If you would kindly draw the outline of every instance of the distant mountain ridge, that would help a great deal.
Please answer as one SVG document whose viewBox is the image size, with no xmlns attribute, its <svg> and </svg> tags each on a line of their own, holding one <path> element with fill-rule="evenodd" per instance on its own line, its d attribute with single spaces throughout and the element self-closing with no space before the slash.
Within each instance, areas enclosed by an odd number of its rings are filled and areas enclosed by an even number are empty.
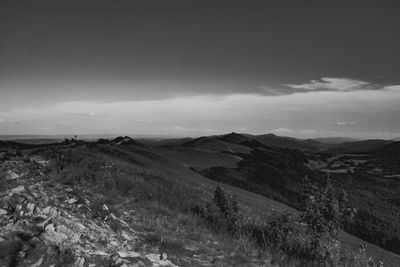
<svg viewBox="0 0 400 267">
<path fill-rule="evenodd" d="M 375 150 L 383 147 L 386 145 L 393 143 L 394 141 L 389 140 L 375 139 L 370 139 L 372 140 L 367 140 L 352 142 L 346 142 L 339 144 L 337 144 L 326 150 L 325 152 L 332 153 L 358 153 L 374 151 Z"/>
<path fill-rule="evenodd" d="M 279 136 L 272 134 L 264 134 L 262 135 L 253 135 L 252 137 L 256 140 L 266 145 L 271 146 L 278 146 L 288 148 L 314 151 L 319 150 L 323 148 L 323 144 L 320 142 L 313 139 L 300 139 L 289 137 L 285 137 Z"/>
<path fill-rule="evenodd" d="M 272 134 L 255 135 L 247 134 L 241 134 L 233 132 L 232 133 L 223 135 L 209 136 L 205 136 L 197 138 L 183 144 L 185 146 L 194 146 L 192 145 L 208 142 L 213 142 L 220 141 L 237 144 L 241 144 L 244 142 L 256 142 L 263 145 L 270 146 L 275 146 L 285 148 L 315 151 L 319 150 L 323 148 L 323 144 L 319 142 L 312 139 L 308 139 L 304 140 L 290 137 L 283 137 Z"/>
<path fill-rule="evenodd" d="M 326 144 L 339 144 L 347 142 L 352 142 L 361 141 L 360 139 L 344 137 L 326 137 L 322 138 L 316 138 L 312 139 L 315 140 L 321 143 Z"/>
<path fill-rule="evenodd" d="M 149 137 L 145 138 L 141 137 L 123 141 L 123 143 L 131 143 L 136 142 L 154 146 L 178 144 L 185 146 L 191 146 L 196 147 L 205 145 L 212 146 L 212 145 L 226 147 L 224 142 L 239 145 L 243 142 L 255 142 L 268 146 L 275 146 L 284 148 L 297 149 L 314 153 L 316 152 L 337 153 L 361 153 L 375 150 L 393 142 L 400 138 L 389 140 L 380 139 L 358 140 L 353 138 L 341 137 L 316 138 L 312 139 L 300 139 L 292 137 L 278 136 L 272 133 L 257 135 L 242 133 L 238 133 L 232 132 L 232 133 L 220 135 L 204 136 L 196 138 L 163 138 Z M 30 145 L 39 144 L 49 144 L 62 141 L 66 137 L 72 137 L 69 135 L 0 135 L 0 140 L 4 140 L 21 144 L 26 144 Z M 88 141 L 95 140 L 100 140 L 104 142 L 108 142 L 120 138 L 128 138 L 127 136 L 119 137 L 109 134 L 103 135 L 99 134 L 97 135 L 78 135 L 78 140 L 84 140 Z"/>
</svg>

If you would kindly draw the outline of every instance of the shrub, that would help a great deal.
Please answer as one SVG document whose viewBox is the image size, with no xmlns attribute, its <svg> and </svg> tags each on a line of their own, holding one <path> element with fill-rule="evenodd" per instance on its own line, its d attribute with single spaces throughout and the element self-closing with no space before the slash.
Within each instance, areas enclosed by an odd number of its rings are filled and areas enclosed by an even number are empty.
<svg viewBox="0 0 400 267">
<path fill-rule="evenodd" d="M 207 222 L 212 225 L 216 228 L 221 231 L 235 232 L 238 231 L 239 208 L 237 202 L 231 195 L 226 192 L 218 185 L 214 192 L 213 200 L 208 200 L 203 207 L 197 206 L 191 210 L 196 213 L 200 216 L 206 219 Z"/>
<path fill-rule="evenodd" d="M 340 257 L 340 243 L 339 241 L 341 230 L 347 221 L 352 218 L 352 210 L 346 207 L 346 197 L 344 193 L 337 196 L 328 182 L 322 190 L 315 185 L 309 185 L 308 191 L 309 193 L 306 203 L 305 211 L 300 214 L 300 221 L 305 227 L 305 243 L 303 244 L 302 257 L 306 260 L 321 262 L 332 261 L 337 262 Z"/>
<path fill-rule="evenodd" d="M 269 216 L 261 221 L 257 221 L 249 222 L 243 226 L 243 229 L 247 229 L 251 236 L 255 240 L 258 245 L 265 248 L 282 250 L 285 251 L 289 250 L 289 236 L 293 234 L 295 230 L 295 226 L 294 222 L 290 213 L 286 213 L 282 214 L 275 212 Z"/>
<path fill-rule="evenodd" d="M 261 220 L 249 222 L 241 228 L 246 230 L 258 245 L 273 251 L 283 252 L 287 259 L 297 259 L 301 266 L 341 266 L 341 260 L 350 261 L 344 258 L 341 249 L 340 239 L 341 229 L 349 219 L 350 211 L 346 206 L 346 198 L 344 192 L 337 197 L 333 190 L 328 184 L 322 189 L 316 185 L 308 184 L 308 196 L 304 210 L 296 222 L 290 213 L 283 214 L 275 213 Z"/>
<path fill-rule="evenodd" d="M 350 258 L 351 262 L 351 265 L 355 267 L 361 267 L 372 266 L 374 263 L 372 257 L 368 257 L 366 251 L 366 245 L 364 244 L 365 245 L 360 245 L 359 251 L 355 252 L 352 253 Z M 383 263 L 380 264 L 376 266 L 383 266 Z"/>
<path fill-rule="evenodd" d="M 237 201 L 233 199 L 233 197 L 229 194 L 224 191 L 223 190 L 220 186 L 217 186 L 217 187 L 214 193 L 214 203 L 219 210 L 220 212 L 223 216 L 230 224 L 235 225 L 237 221 L 239 209 Z"/>
<path fill-rule="evenodd" d="M 0 192 L 5 191 L 7 186 L 6 179 L 6 172 L 0 169 Z"/>
</svg>

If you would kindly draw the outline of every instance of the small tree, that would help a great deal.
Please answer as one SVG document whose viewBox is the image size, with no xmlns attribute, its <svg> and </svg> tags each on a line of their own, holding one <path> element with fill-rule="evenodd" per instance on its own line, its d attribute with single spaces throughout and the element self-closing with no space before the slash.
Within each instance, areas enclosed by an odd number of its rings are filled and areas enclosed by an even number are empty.
<svg viewBox="0 0 400 267">
<path fill-rule="evenodd" d="M 227 224 L 228 230 L 232 230 L 236 224 L 238 219 L 238 215 L 239 209 L 237 201 L 235 201 L 231 195 L 227 193 L 219 186 L 218 185 L 214 193 L 214 203 L 219 210 Z"/>
<path fill-rule="evenodd" d="M 218 185 L 216 189 L 215 189 L 213 198 L 206 202 L 205 206 L 192 208 L 192 211 L 196 213 L 200 216 L 206 219 L 210 224 L 215 226 L 220 230 L 226 230 L 230 232 L 234 232 L 238 230 L 238 226 L 237 223 L 239 219 L 239 208 L 238 204 L 231 195 L 226 192 Z"/>
<path fill-rule="evenodd" d="M 338 198 L 328 180 L 325 186 L 322 190 L 318 186 L 309 184 L 308 187 L 308 197 L 306 203 L 305 210 L 300 216 L 300 221 L 306 225 L 306 254 L 310 260 L 324 261 L 331 260 L 338 260 L 340 251 L 340 241 L 341 229 L 351 216 L 350 216 L 349 212 L 353 210 L 346 208 L 346 203 L 347 199 L 345 193 L 340 194 Z"/>
<path fill-rule="evenodd" d="M 214 202 L 221 212 L 226 218 L 236 217 L 237 214 L 239 210 L 238 205 L 238 204 L 235 200 L 234 201 L 232 196 L 224 191 L 220 186 L 217 186 L 217 187 L 214 193 Z"/>
</svg>

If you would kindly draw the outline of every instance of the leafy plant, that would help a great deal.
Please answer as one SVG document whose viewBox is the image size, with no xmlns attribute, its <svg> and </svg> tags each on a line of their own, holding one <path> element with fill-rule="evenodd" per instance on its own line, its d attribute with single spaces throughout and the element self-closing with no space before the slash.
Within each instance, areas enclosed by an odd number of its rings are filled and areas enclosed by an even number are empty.
<svg viewBox="0 0 400 267">
<path fill-rule="evenodd" d="M 324 188 L 320 189 L 318 186 L 311 184 L 308 185 L 308 190 L 309 194 L 306 203 L 305 211 L 300 216 L 300 221 L 305 227 L 305 242 L 304 246 L 305 250 L 303 254 L 305 255 L 307 260 L 315 260 L 321 262 L 328 261 L 338 261 L 340 252 L 340 241 L 341 229 L 345 224 L 349 220 L 353 217 L 352 210 L 346 207 L 346 195 L 343 193 L 337 196 L 328 181 Z"/>
</svg>

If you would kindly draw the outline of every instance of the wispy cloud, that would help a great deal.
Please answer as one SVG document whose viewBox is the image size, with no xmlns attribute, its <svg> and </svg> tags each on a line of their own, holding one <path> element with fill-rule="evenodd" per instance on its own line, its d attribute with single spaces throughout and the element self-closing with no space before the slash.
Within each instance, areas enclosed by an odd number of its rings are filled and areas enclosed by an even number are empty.
<svg viewBox="0 0 400 267">
<path fill-rule="evenodd" d="M 17 124 L 21 123 L 21 120 L 7 119 L 0 118 L 0 123 L 13 123 Z"/>
<path fill-rule="evenodd" d="M 97 116 L 106 116 L 106 113 L 101 113 L 90 111 L 92 112 L 67 112 L 66 115 L 79 116 L 88 116 L 92 117 Z"/>
<path fill-rule="evenodd" d="M 368 82 L 354 79 L 346 78 L 340 78 L 324 77 L 319 80 L 311 80 L 310 82 L 301 84 L 286 84 L 287 87 L 295 89 L 299 89 L 309 91 L 341 91 L 345 92 L 359 90 L 369 90 L 374 89 L 375 86 Z"/>
<path fill-rule="evenodd" d="M 369 90 L 390 89 L 394 88 L 384 87 L 365 81 L 354 79 L 349 78 L 331 77 L 324 77 L 318 80 L 312 80 L 308 82 L 299 84 L 284 84 L 272 87 L 270 86 L 260 86 L 257 88 L 261 94 L 266 95 L 273 96 L 277 96 L 288 95 L 298 93 L 305 93 L 325 91 L 349 92 L 353 91 L 362 90 Z"/>
<path fill-rule="evenodd" d="M 18 119 L 24 122 L 20 124 L 3 123 L 0 128 L 2 133 L 33 132 L 40 134 L 45 133 L 61 134 L 66 132 L 89 133 L 153 134 L 158 133 L 177 135 L 182 132 L 189 136 L 224 133 L 244 127 L 246 132 L 259 133 L 273 132 L 284 136 L 350 136 L 377 137 L 381 136 L 396 137 L 391 135 L 400 131 L 399 103 L 400 99 L 400 85 L 395 85 L 378 87 L 370 90 L 334 91 L 324 91 L 287 88 L 285 90 L 295 90 L 304 91 L 309 93 L 294 93 L 271 97 L 266 94 L 256 93 L 217 95 L 178 96 L 174 98 L 154 100 L 143 100 L 116 102 L 96 102 L 84 101 L 55 103 L 51 105 L 27 106 L 0 113 L 0 117 L 6 119 Z M 51 124 L 52 129 L 35 129 Z M 56 122 L 68 121 L 68 125 Z M 379 132 L 389 132 L 385 136 Z"/>
<path fill-rule="evenodd" d="M 356 125 L 357 123 L 358 122 L 350 121 L 339 121 L 337 122 L 328 122 L 329 125 L 340 126 L 347 126 Z"/>
<path fill-rule="evenodd" d="M 276 88 L 265 86 L 259 86 L 261 87 L 256 88 L 260 90 L 259 92 L 264 95 L 275 96 L 279 96 L 291 94 L 296 93 L 296 91 L 291 88 L 283 87 L 276 87 Z"/>
</svg>

